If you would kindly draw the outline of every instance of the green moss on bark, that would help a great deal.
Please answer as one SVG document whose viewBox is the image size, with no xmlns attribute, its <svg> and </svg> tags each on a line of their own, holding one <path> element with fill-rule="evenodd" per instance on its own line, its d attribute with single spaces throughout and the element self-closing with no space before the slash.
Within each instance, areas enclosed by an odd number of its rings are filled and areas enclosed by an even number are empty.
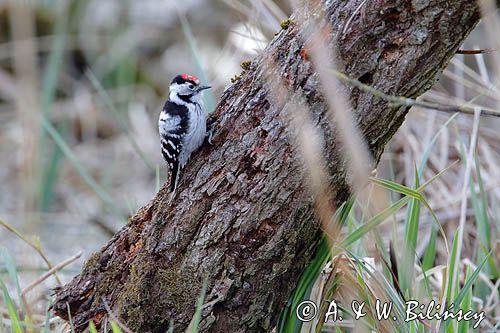
<svg viewBox="0 0 500 333">
<path fill-rule="evenodd" d="M 123 291 L 117 301 L 117 306 L 120 316 L 131 330 L 136 332 L 147 331 L 154 331 L 164 327 L 168 327 L 172 314 L 189 312 L 191 308 L 194 313 L 195 303 L 201 289 L 201 282 L 197 277 L 196 271 L 190 267 L 163 267 L 158 263 L 162 260 L 155 260 L 144 255 L 136 259 L 131 268 L 130 278 L 125 285 Z"/>
</svg>

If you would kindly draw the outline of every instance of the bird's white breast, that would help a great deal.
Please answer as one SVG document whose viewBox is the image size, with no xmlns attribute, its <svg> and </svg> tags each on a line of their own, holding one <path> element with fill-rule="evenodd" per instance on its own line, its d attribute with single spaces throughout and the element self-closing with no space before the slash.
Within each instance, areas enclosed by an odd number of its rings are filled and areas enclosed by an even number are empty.
<svg viewBox="0 0 500 333">
<path fill-rule="evenodd" d="M 203 143 L 205 139 L 206 133 L 206 114 L 205 114 L 202 102 L 187 104 L 189 115 L 189 123 L 188 130 L 182 141 L 183 141 L 183 145 L 179 160 L 181 167 L 184 167 L 188 161 L 192 153 L 198 149 Z"/>
</svg>

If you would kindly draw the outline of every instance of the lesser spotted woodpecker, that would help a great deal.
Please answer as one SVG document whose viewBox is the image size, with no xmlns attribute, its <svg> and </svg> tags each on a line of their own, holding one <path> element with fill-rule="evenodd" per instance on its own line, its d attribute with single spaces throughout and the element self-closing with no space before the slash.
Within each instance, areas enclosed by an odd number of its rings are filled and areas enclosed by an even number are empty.
<svg viewBox="0 0 500 333">
<path fill-rule="evenodd" d="M 199 78 L 192 75 L 184 74 L 175 77 L 171 82 L 169 96 L 159 116 L 159 132 L 161 140 L 161 150 L 170 170 L 170 192 L 175 192 L 179 179 L 180 171 L 187 163 L 192 153 L 202 145 L 207 136 L 207 119 L 205 109 L 202 100 L 202 92 L 212 87 L 200 84 Z"/>
</svg>

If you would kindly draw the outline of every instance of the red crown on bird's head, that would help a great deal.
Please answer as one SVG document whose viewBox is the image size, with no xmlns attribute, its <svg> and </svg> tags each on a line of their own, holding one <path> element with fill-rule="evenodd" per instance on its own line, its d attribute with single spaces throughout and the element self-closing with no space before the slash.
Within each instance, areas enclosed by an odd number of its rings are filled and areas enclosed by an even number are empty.
<svg viewBox="0 0 500 333">
<path fill-rule="evenodd" d="M 192 81 L 196 83 L 199 83 L 199 79 L 196 76 L 188 74 L 182 74 L 181 76 L 184 80 L 188 80 Z"/>
</svg>

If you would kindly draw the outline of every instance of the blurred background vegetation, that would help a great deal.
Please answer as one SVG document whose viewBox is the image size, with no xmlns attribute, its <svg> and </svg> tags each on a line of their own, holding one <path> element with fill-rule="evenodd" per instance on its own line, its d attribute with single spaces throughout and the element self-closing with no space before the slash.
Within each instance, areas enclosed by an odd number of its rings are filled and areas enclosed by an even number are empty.
<svg viewBox="0 0 500 333">
<path fill-rule="evenodd" d="M 280 29 L 280 22 L 292 12 L 288 1 L 258 0 L 194 0 L 176 1 L 146 0 L 142 1 L 106 0 L 21 0 L 0 2 L 0 223 L 0 276 L 9 273 L 9 267 L 16 267 L 21 285 L 27 285 L 48 269 L 35 247 L 53 263 L 58 263 L 82 251 L 84 257 L 104 245 L 114 232 L 127 223 L 127 218 L 151 199 L 165 180 L 166 170 L 158 145 L 157 118 L 166 97 L 170 80 L 178 73 L 193 73 L 214 87 L 212 94 L 206 96 L 207 107 L 212 110 L 223 90 L 240 71 L 240 63 L 257 55 Z M 401 128 L 387 147 L 378 170 L 378 176 L 413 188 L 415 181 L 415 168 L 424 158 L 428 162 L 420 175 L 423 182 L 449 167 L 446 172 L 425 189 L 426 198 L 451 241 L 458 226 L 465 168 L 464 155 L 468 148 L 474 123 L 472 116 L 450 114 L 414 107 Z M 462 255 L 473 262 L 492 249 L 498 259 L 500 223 L 500 140 L 498 119 L 485 118 L 481 123 L 470 188 L 465 195 L 469 201 Z M 469 101 L 497 109 L 500 101 L 499 89 L 493 83 L 493 57 L 489 54 L 479 55 L 456 55 L 435 87 L 425 95 L 426 99 L 444 103 L 463 104 Z M 432 217 L 427 210 L 419 214 L 417 253 L 423 255 L 431 241 L 435 246 L 435 265 L 448 261 L 444 243 L 435 240 L 441 237 L 432 227 Z M 45 313 L 46 298 L 56 281 L 52 277 L 28 294 L 34 312 Z M 481 24 L 471 35 L 462 48 L 467 49 L 491 47 Z M 404 232 L 408 211 L 400 211 L 392 215 L 396 228 L 390 225 L 384 235 L 389 241 L 391 233 Z M 78 272 L 83 260 L 79 259 L 60 276 L 64 282 Z M 493 259 L 491 270 L 498 268 L 498 260 Z M 478 226 L 478 215 L 484 222 Z"/>
</svg>

